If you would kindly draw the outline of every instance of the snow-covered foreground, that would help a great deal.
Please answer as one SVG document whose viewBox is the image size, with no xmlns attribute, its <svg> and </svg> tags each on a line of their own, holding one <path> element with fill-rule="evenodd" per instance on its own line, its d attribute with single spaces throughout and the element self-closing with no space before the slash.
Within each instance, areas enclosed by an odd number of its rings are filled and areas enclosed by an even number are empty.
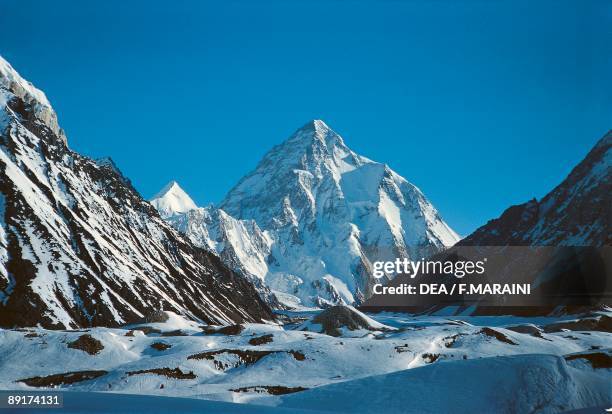
<svg viewBox="0 0 612 414">
<path fill-rule="evenodd" d="M 370 329 L 350 330 L 342 328 L 336 337 L 320 333 L 322 326 L 309 319 L 316 314 L 296 314 L 284 325 L 251 324 L 219 332 L 171 314 L 168 321 L 118 329 L 96 328 L 85 331 L 53 331 L 36 328 L 24 330 L 0 330 L 0 388 L 21 390 L 53 387 L 69 391 L 106 393 L 68 394 L 65 406 L 74 411 L 95 409 L 101 412 L 114 410 L 117 398 L 133 413 L 144 404 L 148 412 L 180 411 L 273 413 L 294 412 L 298 409 L 335 412 L 387 412 L 393 413 L 416 412 L 556 412 L 579 408 L 612 405 L 612 376 L 609 346 L 612 334 L 581 325 L 578 330 L 567 330 L 567 325 L 555 328 L 556 319 L 544 318 L 533 319 L 489 317 L 453 319 L 432 316 L 416 317 L 400 314 L 374 314 L 364 320 Z M 115 393 L 165 396 L 173 399 L 119 396 Z M 244 406 L 227 402 L 249 403 Z"/>
</svg>

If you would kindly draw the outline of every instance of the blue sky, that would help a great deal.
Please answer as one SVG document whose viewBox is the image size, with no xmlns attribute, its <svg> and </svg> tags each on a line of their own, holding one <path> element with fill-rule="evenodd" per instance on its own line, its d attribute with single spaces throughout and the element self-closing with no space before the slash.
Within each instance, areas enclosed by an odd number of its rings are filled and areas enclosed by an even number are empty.
<svg viewBox="0 0 612 414">
<path fill-rule="evenodd" d="M 559 183 L 612 124 L 612 3 L 604 1 L 312 1 L 111 1 L 82 3 L 63 1 L 0 0 L 0 52 L 19 72 L 48 94 L 73 149 L 92 157 L 111 156 L 144 196 L 148 198 L 174 178 L 201 204 L 218 201 L 245 174 L 254 168 L 264 153 L 310 119 L 322 119 L 343 136 L 353 151 L 387 164 L 423 190 L 451 226 L 464 236 L 511 205 L 542 196 Z"/>
</svg>

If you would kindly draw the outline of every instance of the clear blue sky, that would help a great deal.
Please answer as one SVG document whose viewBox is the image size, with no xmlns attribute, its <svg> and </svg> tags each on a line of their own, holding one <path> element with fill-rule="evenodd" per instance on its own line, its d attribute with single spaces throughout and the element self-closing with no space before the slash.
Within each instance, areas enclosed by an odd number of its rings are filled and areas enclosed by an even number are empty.
<svg viewBox="0 0 612 414">
<path fill-rule="evenodd" d="M 264 153 L 310 119 L 323 118 L 358 153 L 387 164 L 423 190 L 453 228 L 464 236 L 511 205 L 541 196 L 562 180 L 612 124 L 612 2 L 606 1 L 256 1 L 100 1 L 96 2 L 0 0 L 0 52 L 18 71 L 46 92 L 57 111 L 72 148 L 92 157 L 111 156 L 144 196 L 148 198 L 174 178 L 201 204 L 218 201 L 246 173 L 253 169 Z"/>
</svg>

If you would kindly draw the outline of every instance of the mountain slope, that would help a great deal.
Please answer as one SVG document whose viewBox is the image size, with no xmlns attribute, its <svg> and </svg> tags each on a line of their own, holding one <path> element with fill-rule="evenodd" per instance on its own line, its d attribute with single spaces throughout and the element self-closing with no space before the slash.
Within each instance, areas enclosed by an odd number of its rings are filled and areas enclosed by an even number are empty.
<svg viewBox="0 0 612 414">
<path fill-rule="evenodd" d="M 486 274 L 481 278 L 471 277 L 470 282 L 478 283 L 530 284 L 529 295 L 500 295 L 446 296 L 444 301 L 435 296 L 408 297 L 385 295 L 374 297 L 364 305 L 371 309 L 406 308 L 415 311 L 435 312 L 450 305 L 444 312 L 460 314 L 464 312 L 483 315 L 499 314 L 544 315 L 552 313 L 580 313 L 610 305 L 612 298 L 612 158 L 612 132 L 608 132 L 560 184 L 540 200 L 534 199 L 524 204 L 508 208 L 500 217 L 489 222 L 434 259 L 455 261 L 468 259 L 477 260 L 487 259 Z M 438 275 L 451 292 L 453 285 L 464 281 L 451 275 Z M 391 285 L 419 283 L 419 279 L 401 275 L 392 281 Z"/>
<path fill-rule="evenodd" d="M 142 198 L 111 161 L 105 160 L 96 162 L 71 151 L 58 124 L 56 115 L 42 92 L 20 77 L 4 59 L 0 58 L 0 226 L 0 326 L 23 326 L 40 324 L 49 327 L 80 327 L 96 325 L 114 326 L 139 319 L 144 314 L 160 307 L 209 323 L 226 323 L 272 319 L 269 308 L 262 302 L 250 284 L 230 271 L 214 256 L 192 245 L 161 219 L 155 209 Z"/>
<path fill-rule="evenodd" d="M 383 164 L 377 163 L 355 153 L 346 146 L 342 138 L 321 121 L 317 120 L 307 124 L 286 141 L 268 152 L 253 172 L 244 177 L 227 195 L 219 207 L 233 217 L 244 220 L 252 220 L 273 239 L 265 282 L 275 291 L 293 296 L 303 304 L 326 305 L 338 303 L 359 303 L 371 293 L 371 261 L 401 257 L 419 258 L 456 243 L 460 239 L 440 217 L 435 208 L 429 203 L 420 190 Z"/>
<path fill-rule="evenodd" d="M 571 172 L 565 180 L 539 201 L 535 199 L 521 205 L 509 207 L 498 219 L 492 220 L 461 241 L 459 245 L 501 246 L 506 245 L 557 246 L 592 246 L 599 247 L 612 244 L 612 203 L 610 197 L 612 193 L 612 131 L 609 131 Z"/>
</svg>

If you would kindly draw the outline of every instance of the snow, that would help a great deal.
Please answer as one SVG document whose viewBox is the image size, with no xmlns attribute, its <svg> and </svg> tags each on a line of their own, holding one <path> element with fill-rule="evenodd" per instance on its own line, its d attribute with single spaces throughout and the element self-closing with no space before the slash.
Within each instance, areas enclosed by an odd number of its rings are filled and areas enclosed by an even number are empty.
<svg viewBox="0 0 612 414">
<path fill-rule="evenodd" d="M 39 328 L 0 329 L 0 389 L 31 390 L 20 379 L 83 370 L 103 370 L 107 373 L 95 379 L 61 386 L 76 412 L 102 410 L 117 404 L 126 412 L 172 412 L 177 409 L 228 412 L 296 412 L 300 409 L 339 412 L 428 412 L 553 412 L 591 406 L 610 406 L 611 369 L 595 368 L 583 360 L 565 358 L 576 353 L 600 352 L 609 355 L 610 333 L 593 331 L 548 332 L 541 328 L 558 318 L 476 317 L 448 315 L 452 308 L 431 317 L 388 313 L 369 315 L 350 308 L 367 321 L 369 329 L 340 332 L 340 338 L 321 334 L 312 321 L 314 306 L 357 301 L 365 293 L 368 274 L 361 264 L 382 255 L 403 255 L 417 259 L 425 249 L 444 249 L 458 239 L 420 190 L 386 166 L 357 155 L 322 121 L 313 121 L 266 155 L 255 171 L 243 179 L 219 207 L 198 208 L 175 181 L 166 186 L 152 203 L 177 228 L 197 244 L 210 249 L 252 281 L 268 283 L 282 301 L 304 312 L 287 312 L 285 326 L 269 322 L 244 324 L 244 331 L 234 336 L 208 332 L 191 310 L 198 303 L 212 323 L 231 324 L 233 312 L 248 318 L 248 311 L 231 300 L 241 293 L 215 275 L 214 270 L 172 240 L 179 235 L 135 196 L 129 200 L 114 192 L 106 174 L 100 180 L 87 172 L 111 165 L 110 161 L 96 162 L 69 151 L 61 142 L 44 142 L 48 151 L 57 152 L 58 158 L 46 157 L 40 146 L 46 138 L 35 136 L 5 104 L 16 96 L 32 104 L 39 119 L 56 132 L 55 116 L 44 95 L 21 77 L 0 57 L 0 111 L 4 145 L 0 146 L 0 162 L 5 165 L 3 183 L 12 195 L 0 197 L 0 214 L 9 201 L 16 212 L 9 224 L 0 220 L 0 276 L 4 285 L 0 300 L 6 302 L 16 284 L 7 270 L 8 256 L 7 242 L 9 233 L 34 271 L 27 287 L 49 320 L 67 328 L 78 325 L 70 309 L 74 309 L 91 322 L 98 312 L 108 312 L 107 324 L 125 323 L 126 313 L 142 317 L 140 310 L 154 309 L 160 300 L 177 312 L 168 312 L 168 321 L 111 328 L 98 327 L 82 331 L 62 331 Z M 575 196 L 577 188 L 592 189 L 593 180 L 609 176 L 610 151 L 568 193 Z M 66 346 L 85 333 L 102 342 L 104 349 L 95 355 Z M 278 397 L 264 391 L 268 387 L 307 387 L 303 392 Z M 193 374 L 181 379 L 137 371 L 165 368 Z M 538 331 L 538 335 L 519 333 L 512 329 L 517 323 Z M 211 292 L 202 282 L 202 274 L 219 282 Z M 246 364 L 239 353 L 262 356 Z M 205 352 L 216 352 L 213 359 L 192 357 Z M 253 339 L 266 335 L 271 341 L 254 345 Z M 570 240 L 587 240 L 584 229 Z M 160 351 L 151 346 L 160 342 L 170 347 Z M 560 206 L 545 201 L 547 210 Z M 144 333 L 145 326 L 161 331 Z"/>
<path fill-rule="evenodd" d="M 610 392 L 610 372 L 599 372 L 590 369 L 580 370 L 569 365 L 562 356 L 529 354 L 516 356 L 489 358 L 464 361 L 457 361 L 329 385 L 300 393 L 283 397 L 279 407 L 296 409 L 323 407 L 330 412 L 349 413 L 377 413 L 383 411 L 388 414 L 431 413 L 485 413 L 552 413 L 594 406 L 607 406 L 612 402 Z"/>
<path fill-rule="evenodd" d="M 54 132 L 58 139 L 65 144 L 66 142 L 64 133 L 59 127 L 56 114 L 43 92 L 36 88 L 29 82 L 22 78 L 2 56 L 0 57 L 0 131 L 4 130 L 5 127 L 10 118 L 7 112 L 12 112 L 5 107 L 8 102 L 16 97 L 29 105 L 32 113 L 37 120 L 45 125 Z"/>
<path fill-rule="evenodd" d="M 5 219 L 5 196 L 0 193 L 0 278 L 3 282 L 6 288 L 0 291 L 0 303 L 3 303 L 8 297 L 13 287 L 13 279 L 5 265 L 8 260 L 8 244 Z"/>
<path fill-rule="evenodd" d="M 323 280 L 337 292 L 341 297 L 345 299 L 346 302 L 350 303 L 354 303 L 354 298 L 352 293 L 346 284 L 340 279 L 330 274 L 327 274 L 322 277 Z"/>
<path fill-rule="evenodd" d="M 136 324 L 127 325 L 124 329 L 137 329 L 140 327 L 145 326 L 164 331 L 172 331 L 179 330 L 191 333 L 191 334 L 200 333 L 202 324 L 185 318 L 185 317 L 171 311 L 162 311 L 169 318 L 164 322 L 144 322 Z"/>
<path fill-rule="evenodd" d="M 173 181 L 158 193 L 151 203 L 168 222 L 176 229 L 187 236 L 193 244 L 214 253 L 219 256 L 226 266 L 244 276 L 253 283 L 264 301 L 270 303 L 275 303 L 272 293 L 261 283 L 268 270 L 267 260 L 271 242 L 269 235 L 261 230 L 253 220 L 237 220 L 220 209 L 211 206 L 198 208 L 188 195 Z"/>
</svg>

